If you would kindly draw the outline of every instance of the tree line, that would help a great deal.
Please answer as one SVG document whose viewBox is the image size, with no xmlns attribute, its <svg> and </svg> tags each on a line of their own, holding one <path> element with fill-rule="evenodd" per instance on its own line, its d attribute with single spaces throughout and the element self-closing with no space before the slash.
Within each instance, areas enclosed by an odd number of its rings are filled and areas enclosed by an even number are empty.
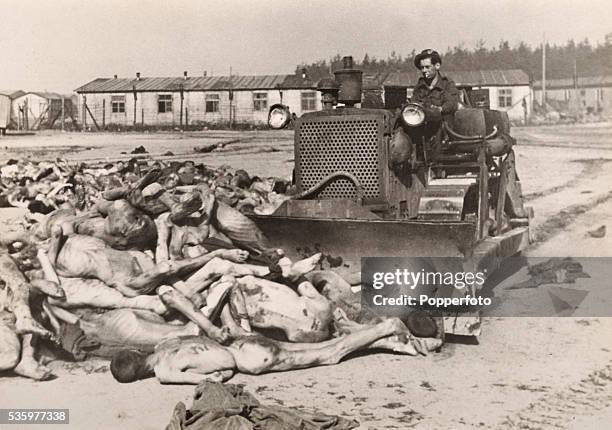
<svg viewBox="0 0 612 430">
<path fill-rule="evenodd" d="M 502 40 L 497 47 L 488 48 L 482 39 L 471 49 L 461 44 L 440 52 L 445 70 L 452 71 L 506 69 L 523 69 L 534 80 L 540 80 L 542 76 L 542 46 L 531 47 L 523 41 L 512 47 L 508 41 Z M 548 79 L 569 78 L 575 76 L 589 76 L 612 75 L 612 32 L 606 36 L 604 43 L 593 46 L 587 39 L 577 42 L 570 40 L 563 45 L 547 44 L 546 51 L 546 74 Z M 400 71 L 405 72 L 415 72 L 413 59 L 420 50 L 413 50 L 402 54 L 394 51 L 385 58 L 376 58 L 366 53 L 362 60 L 354 59 L 355 66 L 369 74 Z M 301 64 L 296 67 L 296 74 L 304 69 L 312 80 L 316 81 L 342 67 L 342 56 L 338 54 L 332 58 Z"/>
</svg>

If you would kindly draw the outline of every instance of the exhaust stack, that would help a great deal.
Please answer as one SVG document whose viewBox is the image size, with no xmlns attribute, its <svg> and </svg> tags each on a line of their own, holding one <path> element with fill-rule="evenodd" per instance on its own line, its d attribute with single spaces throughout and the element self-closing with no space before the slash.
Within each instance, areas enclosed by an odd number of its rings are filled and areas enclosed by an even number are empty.
<svg viewBox="0 0 612 430">
<path fill-rule="evenodd" d="M 339 91 L 338 102 L 344 104 L 348 107 L 352 107 L 356 104 L 361 102 L 362 90 L 362 70 L 353 69 L 353 60 L 352 56 L 345 56 L 343 59 L 343 68 L 334 72 L 335 78 L 340 87 Z"/>
</svg>

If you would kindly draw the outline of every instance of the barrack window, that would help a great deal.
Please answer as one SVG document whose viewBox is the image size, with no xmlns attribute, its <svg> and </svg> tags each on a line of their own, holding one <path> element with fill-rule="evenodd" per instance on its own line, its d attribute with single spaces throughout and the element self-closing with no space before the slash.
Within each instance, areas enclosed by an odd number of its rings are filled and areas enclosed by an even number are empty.
<svg viewBox="0 0 612 430">
<path fill-rule="evenodd" d="M 159 94 L 158 97 L 158 113 L 161 113 L 172 112 L 172 95 L 170 94 Z"/>
<path fill-rule="evenodd" d="M 111 107 L 112 113 L 125 113 L 125 96 L 123 95 L 118 95 L 116 96 L 111 96 Z"/>
<path fill-rule="evenodd" d="M 219 111 L 219 101 L 220 99 L 219 94 L 206 94 L 205 97 L 205 112 L 208 113 L 218 113 Z"/>
<path fill-rule="evenodd" d="M 254 93 L 253 96 L 253 102 L 254 110 L 257 111 L 266 111 L 268 106 L 268 94 L 266 93 Z"/>
<path fill-rule="evenodd" d="M 312 91 L 308 91 L 310 92 L 302 92 L 301 95 L 301 107 L 302 111 L 312 111 L 316 110 L 316 92 Z"/>
<path fill-rule="evenodd" d="M 512 89 L 507 89 L 501 88 L 498 92 L 499 103 L 499 107 L 512 107 L 513 102 L 512 101 Z"/>
</svg>

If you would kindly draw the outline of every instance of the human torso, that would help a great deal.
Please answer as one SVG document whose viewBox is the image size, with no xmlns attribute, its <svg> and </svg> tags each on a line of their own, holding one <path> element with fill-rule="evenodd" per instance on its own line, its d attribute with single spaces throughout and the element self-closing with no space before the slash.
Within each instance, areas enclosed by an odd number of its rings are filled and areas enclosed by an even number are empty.
<svg viewBox="0 0 612 430">
<path fill-rule="evenodd" d="M 177 224 L 172 224 L 172 233 L 169 248 L 171 255 L 184 257 L 184 247 L 189 246 L 196 246 L 204 244 L 209 235 L 210 227 L 206 221 L 200 218 L 190 217 Z"/>
<path fill-rule="evenodd" d="M 442 106 L 444 102 L 444 93 L 448 91 L 449 81 L 444 77 L 438 75 L 431 84 L 428 84 L 424 78 L 420 78 L 413 92 L 413 100 L 427 105 Z"/>
<path fill-rule="evenodd" d="M 81 317 L 81 326 L 86 334 L 105 344 L 114 345 L 121 345 L 125 348 L 137 348 L 143 350 L 150 350 L 170 336 L 174 338 L 181 335 L 185 335 L 189 329 L 197 332 L 197 327 L 192 328 L 187 326 L 167 324 L 160 316 L 149 311 L 123 308 L 110 310 L 103 313 L 88 313 Z"/>
<path fill-rule="evenodd" d="M 216 342 L 201 336 L 183 336 L 177 338 L 169 339 L 158 344 L 155 348 L 155 366 L 162 366 L 168 369 L 182 371 L 189 370 L 193 370 L 203 374 L 213 373 L 217 371 L 235 368 L 235 362 L 232 353 L 226 348 Z"/>
<path fill-rule="evenodd" d="M 69 236 L 59 252 L 56 264 L 56 269 L 61 276 L 73 277 L 96 278 L 112 286 L 117 282 L 139 275 L 153 268 L 153 261 L 142 252 L 134 251 L 121 251 L 111 248 L 101 239 L 89 236 L 76 234 Z"/>
<path fill-rule="evenodd" d="M 326 339 L 329 334 L 329 323 L 331 319 L 331 306 L 329 301 L 323 297 L 312 298 L 301 296 L 285 285 L 259 279 L 249 276 L 240 279 L 239 283 L 244 295 L 250 322 L 254 327 L 265 328 L 275 328 L 283 330 L 291 341 L 300 342 L 316 342 Z"/>
</svg>

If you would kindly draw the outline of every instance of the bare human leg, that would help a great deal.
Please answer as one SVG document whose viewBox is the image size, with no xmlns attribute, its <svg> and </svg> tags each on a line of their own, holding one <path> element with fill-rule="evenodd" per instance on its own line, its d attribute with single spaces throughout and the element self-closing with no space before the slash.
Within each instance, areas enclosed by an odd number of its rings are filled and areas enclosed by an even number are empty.
<svg viewBox="0 0 612 430">
<path fill-rule="evenodd" d="M 0 372 L 13 369 L 19 362 L 21 350 L 21 343 L 13 327 L 7 322 L 0 320 Z"/>
<path fill-rule="evenodd" d="M 374 349 L 378 348 L 392 351 L 412 356 L 420 354 L 425 355 L 429 352 L 433 351 L 442 346 L 442 340 L 435 338 L 420 338 L 413 336 L 406 327 L 405 331 L 394 335 L 379 339 L 371 344 L 369 348 Z M 344 333 L 351 333 L 362 329 L 369 325 L 360 324 L 349 319 L 341 309 L 337 308 L 334 312 L 334 322 L 338 330 Z"/>
<path fill-rule="evenodd" d="M 176 261 L 167 261 L 157 264 L 154 269 L 123 281 L 120 285 L 116 285 L 125 295 L 132 296 L 148 293 L 167 279 L 174 276 L 180 276 L 197 270 L 216 257 L 220 257 L 226 259 L 236 262 L 240 262 L 245 261 L 248 256 L 247 251 L 219 249 L 195 258 Z"/>
<path fill-rule="evenodd" d="M 64 308 L 73 308 L 85 306 L 100 308 L 131 308 L 149 310 L 161 315 L 167 312 L 168 309 L 157 295 L 141 295 L 133 297 L 127 297 L 117 290 L 108 286 L 101 281 L 96 279 L 70 278 L 62 278 L 61 281 L 63 289 L 65 293 L 65 298 L 60 300 L 49 298 L 49 303 Z"/>
<path fill-rule="evenodd" d="M 38 363 L 34 357 L 33 336 L 32 334 L 27 334 L 22 336 L 21 351 L 21 358 L 14 370 L 19 375 L 38 380 L 44 380 L 52 376 L 50 369 Z"/>
<path fill-rule="evenodd" d="M 286 257 L 280 259 L 278 264 L 281 268 L 282 272 L 284 278 L 294 281 L 298 279 L 301 276 L 315 269 L 320 260 L 322 256 L 320 252 L 307 258 L 294 263 L 290 259 Z"/>
<path fill-rule="evenodd" d="M 0 249 L 0 265 L 2 277 L 6 284 L 6 288 L 10 290 L 11 296 L 9 306 L 15 316 L 16 320 L 15 325 L 17 334 L 34 333 L 44 337 L 52 337 L 51 333 L 34 320 L 31 313 L 29 303 L 30 285 L 9 255 L 4 250 Z"/>
<path fill-rule="evenodd" d="M 238 263 L 234 261 L 230 261 L 221 257 L 212 259 L 185 281 L 183 285 L 177 287 L 186 297 L 190 297 L 206 288 L 214 281 L 223 275 L 242 276 L 252 275 L 261 277 L 269 273 L 269 269 L 264 266 Z"/>
<path fill-rule="evenodd" d="M 169 307 L 177 310 L 187 317 L 190 320 L 198 325 L 205 332 L 208 337 L 215 340 L 220 343 L 226 343 L 229 339 L 229 332 L 226 328 L 221 329 L 213 325 L 209 319 L 195 307 L 192 302 L 180 293 L 171 287 L 167 286 L 163 286 L 159 288 L 158 293 L 163 302 Z"/>
<path fill-rule="evenodd" d="M 312 344 L 308 343 L 294 344 L 289 347 L 287 343 L 273 341 L 269 339 L 258 337 L 249 337 L 229 346 L 234 356 L 238 369 L 246 373 L 257 374 L 275 371 L 283 371 L 304 368 L 313 366 L 337 364 L 342 358 L 352 352 L 365 347 L 381 338 L 402 332 L 406 328 L 398 318 L 392 318 L 384 321 L 376 325 L 363 328 L 348 335 L 327 341 Z"/>
</svg>

